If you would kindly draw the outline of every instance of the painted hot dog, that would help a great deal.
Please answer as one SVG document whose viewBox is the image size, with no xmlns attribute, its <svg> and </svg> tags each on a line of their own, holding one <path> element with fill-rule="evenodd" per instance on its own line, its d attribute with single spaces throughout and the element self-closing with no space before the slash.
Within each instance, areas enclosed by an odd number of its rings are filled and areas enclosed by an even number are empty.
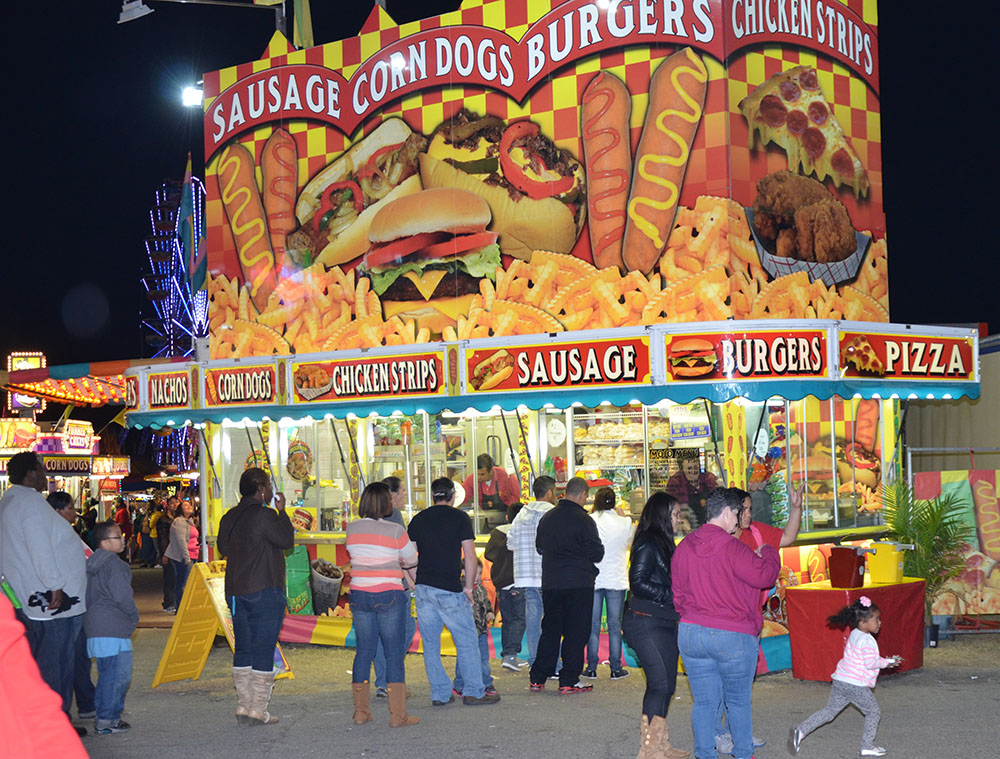
<svg viewBox="0 0 1000 759">
<path fill-rule="evenodd" d="M 625 269 L 622 253 L 622 241 L 624 234 L 629 183 L 632 171 L 632 165 L 629 138 L 629 121 L 631 109 L 631 97 L 623 82 L 609 73 L 601 71 L 589 83 L 582 96 L 581 131 L 583 139 L 585 162 L 590 192 L 588 198 L 590 240 L 595 265 L 599 268 L 617 266 L 623 273 Z"/>
<path fill-rule="evenodd" d="M 690 154 L 690 148 L 704 112 L 704 103 L 707 86 L 707 71 L 701 58 L 689 47 L 676 52 L 661 63 L 651 78 L 649 90 L 650 99 L 637 151 L 627 212 L 623 257 L 627 269 L 649 273 L 657 263 L 666 245 L 676 214 L 680 193 Z"/>
<path fill-rule="evenodd" d="M 473 369 L 470 383 L 476 391 L 487 391 L 499 385 L 513 374 L 514 357 L 504 348 L 495 352 L 487 358 L 479 362 Z"/>
<path fill-rule="evenodd" d="M 265 144 L 261 159 L 263 201 L 272 249 L 278 264 L 277 268 L 279 272 L 289 267 L 291 262 L 287 260 L 285 251 L 287 235 L 295 230 L 298 224 L 294 214 L 294 209 L 297 187 L 297 148 L 293 138 L 286 129 L 280 128 L 274 131 Z"/>
<path fill-rule="evenodd" d="M 237 143 L 232 143 L 225 148 L 220 157 L 217 171 L 220 193 L 236 246 L 244 281 L 249 286 L 251 298 L 259 310 L 263 311 L 268 297 L 276 286 L 274 253 L 271 248 L 265 220 L 265 213 L 255 178 L 253 157 L 246 148 Z"/>
<path fill-rule="evenodd" d="M 972 483 L 975 521 L 981 550 L 993 560 L 1000 561 L 1000 501 L 994 485 L 983 477 Z"/>
</svg>

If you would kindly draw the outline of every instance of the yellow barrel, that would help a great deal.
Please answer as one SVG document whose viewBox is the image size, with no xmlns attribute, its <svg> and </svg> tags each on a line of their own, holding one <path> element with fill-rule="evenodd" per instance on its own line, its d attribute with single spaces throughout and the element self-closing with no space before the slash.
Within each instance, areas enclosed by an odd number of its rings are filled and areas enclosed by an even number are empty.
<svg viewBox="0 0 1000 759">
<path fill-rule="evenodd" d="M 903 577 L 904 556 L 903 549 L 913 549 L 913 546 L 895 543 L 879 542 L 872 542 L 871 547 L 875 549 L 875 553 L 868 558 L 868 566 L 871 582 L 884 584 L 901 582 Z"/>
</svg>

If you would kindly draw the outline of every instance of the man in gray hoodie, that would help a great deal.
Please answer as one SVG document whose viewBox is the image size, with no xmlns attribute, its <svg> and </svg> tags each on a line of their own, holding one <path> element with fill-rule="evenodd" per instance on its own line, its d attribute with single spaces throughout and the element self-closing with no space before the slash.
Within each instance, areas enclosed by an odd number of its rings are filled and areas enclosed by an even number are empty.
<svg viewBox="0 0 1000 759">
<path fill-rule="evenodd" d="M 87 636 L 88 653 L 97 660 L 98 676 L 95 697 L 96 714 L 95 729 L 98 734 L 118 733 L 130 729 L 130 724 L 121 720 L 126 694 L 130 684 L 132 671 L 132 648 L 131 637 L 137 626 L 139 613 L 134 601 L 130 567 L 117 557 L 124 549 L 124 540 L 120 528 L 112 521 L 97 524 L 93 533 L 97 549 L 87 561 L 87 611 L 84 616 L 84 629 Z"/>
</svg>

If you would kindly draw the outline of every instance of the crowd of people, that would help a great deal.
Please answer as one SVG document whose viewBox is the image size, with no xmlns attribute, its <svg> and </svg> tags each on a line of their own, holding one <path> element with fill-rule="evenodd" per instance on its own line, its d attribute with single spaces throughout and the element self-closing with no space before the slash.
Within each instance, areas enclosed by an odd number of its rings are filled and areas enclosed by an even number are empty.
<svg viewBox="0 0 1000 759">
<path fill-rule="evenodd" d="M 140 618 L 132 594 L 131 565 L 147 566 L 166 565 L 164 607 L 172 611 L 182 594 L 187 571 L 172 571 L 176 565 L 187 568 L 200 554 L 200 545 L 190 502 L 161 494 L 141 505 L 118 498 L 111 518 L 100 522 L 96 500 L 88 500 L 79 512 L 74 497 L 65 491 L 48 492 L 48 479 L 43 463 L 35 453 L 27 452 L 14 455 L 7 464 L 10 485 L 0 502 L 0 571 L 4 592 L 0 603 L 24 629 L 25 641 L 35 664 L 38 679 L 57 694 L 67 730 L 75 730 L 76 743 L 88 730 L 81 726 L 70 728 L 71 708 L 75 697 L 78 718 L 92 719 L 97 734 L 123 733 L 131 726 L 121 718 L 132 671 L 131 637 Z M 94 662 L 97 672 L 96 685 L 93 678 Z"/>
<path fill-rule="evenodd" d="M 683 661 L 693 699 L 691 714 L 695 756 L 709 757 L 721 752 L 748 759 L 763 741 L 753 736 L 751 692 L 760 654 L 761 608 L 780 571 L 779 548 L 795 541 L 801 514 L 801 491 L 792 493 L 788 525 L 780 530 L 751 519 L 751 494 L 737 488 L 715 487 L 698 506 L 700 526 L 677 543 L 684 504 L 668 491 L 653 492 L 635 524 L 621 510 L 610 487 L 596 490 L 589 514 L 590 488 L 583 478 L 571 478 L 558 498 L 556 481 L 544 474 L 533 482 L 533 502 L 508 504 L 505 523 L 493 529 L 486 550 L 502 625 L 501 667 L 516 672 L 527 670 L 529 691 L 541 692 L 555 679 L 561 696 L 591 692 L 602 659 L 600 629 L 607 620 L 610 679 L 627 678 L 622 640 L 629 644 L 645 677 L 639 732 L 639 759 L 682 759 L 690 753 L 671 744 L 666 718 L 676 685 L 678 657 Z M 146 554 L 173 570 L 173 600 L 179 600 L 200 541 L 189 503 L 174 497 L 153 505 L 140 520 L 95 522 L 83 540 L 72 528 L 77 516 L 72 497 L 62 491 L 48 494 L 44 466 L 34 453 L 14 455 L 7 466 L 11 485 L 0 501 L 0 574 L 42 681 L 57 695 L 68 718 L 74 693 L 80 718 L 93 717 L 97 733 L 120 733 L 131 727 L 121 719 L 132 670 L 132 635 L 138 622 L 126 552 L 125 522 L 134 527 L 155 552 Z M 372 721 L 370 678 L 376 672 L 376 696 L 388 699 L 390 728 L 417 725 L 421 720 L 408 712 L 404 657 L 419 624 L 432 706 L 497 704 L 501 700 L 492 675 L 488 641 L 496 610 L 483 582 L 483 560 L 477 557 L 471 517 L 456 504 L 455 482 L 441 477 L 431 484 L 433 503 L 404 526 L 400 510 L 406 500 L 402 481 L 393 476 L 363 489 L 358 519 L 348 524 L 346 545 L 352 568 L 350 598 L 356 642 L 352 671 L 353 721 L 360 726 Z M 265 471 L 251 467 L 239 479 L 240 501 L 220 521 L 217 548 L 226 561 L 225 592 L 234 625 L 233 683 L 237 694 L 236 719 L 242 725 L 273 724 L 279 720 L 268 711 L 276 673 L 273 655 L 285 613 L 285 552 L 294 546 L 294 531 L 284 501 Z M 811 732 L 852 703 L 866 715 L 860 755 L 880 756 L 887 752 L 873 744 L 880 714 L 871 691 L 879 669 L 899 665 L 899 657 L 881 658 L 874 636 L 881 624 L 879 608 L 864 597 L 828 620 L 833 625 L 852 628 L 827 706 L 791 730 L 787 747 L 793 754 Z M 448 675 L 441 658 L 441 634 L 447 625 L 457 654 L 454 676 Z M 97 660 L 97 685 L 91 682 L 91 659 Z M 6 600 L 0 628 L 8 632 Z M 528 659 L 519 658 L 526 637 Z"/>
</svg>

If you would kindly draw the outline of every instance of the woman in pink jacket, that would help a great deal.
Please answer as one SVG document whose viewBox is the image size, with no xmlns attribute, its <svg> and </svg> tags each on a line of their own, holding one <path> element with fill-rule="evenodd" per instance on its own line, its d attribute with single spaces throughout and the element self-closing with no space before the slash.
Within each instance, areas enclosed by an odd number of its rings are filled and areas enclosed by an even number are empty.
<svg viewBox="0 0 1000 759">
<path fill-rule="evenodd" d="M 780 569 L 780 556 L 775 548 L 765 544 L 755 551 L 733 537 L 742 507 L 742 499 L 735 489 L 719 488 L 710 493 L 706 503 L 706 524 L 684 538 L 673 555 L 671 570 L 674 605 L 680 617 L 678 644 L 693 696 L 692 719 L 696 756 L 714 756 L 716 711 L 720 696 L 724 699 L 733 739 L 734 759 L 750 759 L 753 750 L 752 741 L 751 691 L 756 664 L 759 632 L 763 623 L 759 601 L 761 589 L 774 585 Z"/>
</svg>

